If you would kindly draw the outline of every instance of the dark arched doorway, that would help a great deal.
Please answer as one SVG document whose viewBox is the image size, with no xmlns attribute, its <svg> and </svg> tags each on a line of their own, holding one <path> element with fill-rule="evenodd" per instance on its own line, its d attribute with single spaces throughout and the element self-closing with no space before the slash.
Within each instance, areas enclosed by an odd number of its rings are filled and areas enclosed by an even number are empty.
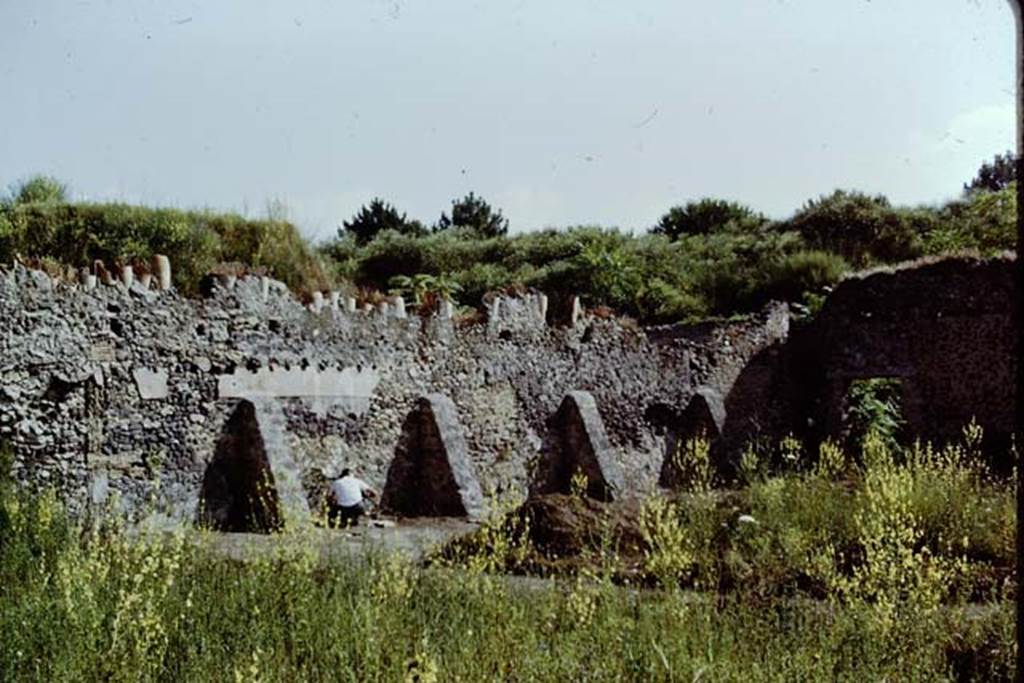
<svg viewBox="0 0 1024 683">
<path fill-rule="evenodd" d="M 281 529 L 283 524 L 278 495 L 256 414 L 255 407 L 250 401 L 242 400 L 237 405 L 227 422 L 217 443 L 214 455 L 205 472 L 200 496 L 199 523 L 215 530 L 230 532 L 255 532 L 266 533 Z"/>
</svg>

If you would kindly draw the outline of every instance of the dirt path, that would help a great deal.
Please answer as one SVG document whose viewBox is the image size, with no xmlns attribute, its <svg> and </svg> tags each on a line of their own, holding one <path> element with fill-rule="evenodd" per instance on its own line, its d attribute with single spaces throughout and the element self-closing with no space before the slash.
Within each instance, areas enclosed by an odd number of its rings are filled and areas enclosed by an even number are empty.
<svg viewBox="0 0 1024 683">
<path fill-rule="evenodd" d="M 373 520 L 351 529 L 331 529 L 319 527 L 309 527 L 296 532 L 280 534 L 232 533 L 215 533 L 204 535 L 213 551 L 236 560 L 243 560 L 254 557 L 263 557 L 292 548 L 298 549 L 310 543 L 324 562 L 348 560 L 361 557 L 373 552 L 390 553 L 399 552 L 414 560 L 422 559 L 429 551 L 449 540 L 477 529 L 479 525 L 459 519 L 432 519 L 427 523 L 414 520 L 401 521 L 391 526 L 381 526 L 379 521 Z"/>
</svg>

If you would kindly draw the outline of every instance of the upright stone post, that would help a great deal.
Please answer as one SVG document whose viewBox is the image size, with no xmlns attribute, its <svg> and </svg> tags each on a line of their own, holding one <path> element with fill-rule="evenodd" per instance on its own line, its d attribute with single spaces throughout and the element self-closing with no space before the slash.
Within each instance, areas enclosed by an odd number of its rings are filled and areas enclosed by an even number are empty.
<svg viewBox="0 0 1024 683">
<path fill-rule="evenodd" d="M 87 267 L 82 267 L 79 272 L 79 278 L 82 285 L 86 290 L 91 290 L 95 288 L 97 283 L 97 277 L 91 273 Z"/>
<path fill-rule="evenodd" d="M 394 308 L 394 314 L 396 318 L 403 319 L 407 317 L 405 301 L 403 297 L 399 296 L 395 296 L 392 301 Z"/>
<path fill-rule="evenodd" d="M 120 270 L 120 282 L 129 290 L 134 282 L 134 273 L 132 265 L 123 265 Z"/>
<path fill-rule="evenodd" d="M 152 275 L 149 273 L 144 273 L 140 275 L 138 280 L 144 289 L 150 289 L 151 284 L 152 280 Z"/>
<path fill-rule="evenodd" d="M 319 291 L 315 291 L 312 295 L 312 300 L 311 309 L 314 313 L 318 313 L 323 309 L 324 300 L 323 293 Z"/>
<path fill-rule="evenodd" d="M 572 301 L 571 318 L 571 323 L 574 327 L 583 315 L 583 310 L 579 296 L 574 296 Z"/>
<path fill-rule="evenodd" d="M 542 320 L 547 320 L 548 302 L 548 296 L 540 292 L 537 297 L 538 305 L 540 316 Z"/>
<path fill-rule="evenodd" d="M 387 301 L 381 301 L 378 305 L 378 310 L 383 317 L 387 317 L 390 309 L 389 305 Z"/>
<path fill-rule="evenodd" d="M 448 299 L 445 299 L 440 302 L 439 309 L 439 314 L 442 319 L 449 319 L 453 317 L 454 309 L 452 302 Z"/>
<path fill-rule="evenodd" d="M 151 269 L 155 276 L 158 289 L 165 291 L 170 290 L 172 286 L 171 271 L 171 266 L 168 256 L 157 254 L 151 258 Z"/>
<path fill-rule="evenodd" d="M 330 291 L 330 304 L 333 310 L 337 311 L 339 308 L 340 293 L 336 291 Z"/>
<path fill-rule="evenodd" d="M 357 303 L 355 297 L 345 297 L 345 304 L 344 308 L 347 313 L 355 313 L 357 310 Z"/>
</svg>

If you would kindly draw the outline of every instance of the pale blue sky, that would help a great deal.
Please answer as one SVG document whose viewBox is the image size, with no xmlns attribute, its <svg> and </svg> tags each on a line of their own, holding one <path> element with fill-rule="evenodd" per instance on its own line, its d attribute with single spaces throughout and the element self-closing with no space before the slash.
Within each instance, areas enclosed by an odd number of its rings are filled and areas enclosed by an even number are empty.
<svg viewBox="0 0 1024 683">
<path fill-rule="evenodd" d="M 0 14 L 0 184 L 41 171 L 59 176 L 82 198 L 263 212 L 268 200 L 282 200 L 307 236 L 323 238 L 376 194 L 428 223 L 471 189 L 505 211 L 514 231 L 587 223 L 646 229 L 671 205 L 705 195 L 737 199 L 778 218 L 789 215 L 806 200 L 839 187 L 886 193 L 896 203 L 935 203 L 956 195 L 981 162 L 1014 146 L 1014 25 L 1010 5 L 1002 0 L 732 0 L 501 2 L 335 0 L 199 2 L 3 0 Z"/>
</svg>

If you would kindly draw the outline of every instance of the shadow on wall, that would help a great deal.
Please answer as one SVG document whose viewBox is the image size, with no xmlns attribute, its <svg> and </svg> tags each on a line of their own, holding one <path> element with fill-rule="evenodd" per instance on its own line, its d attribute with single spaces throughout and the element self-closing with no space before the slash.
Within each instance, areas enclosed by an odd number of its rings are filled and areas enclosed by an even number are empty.
<svg viewBox="0 0 1024 683">
<path fill-rule="evenodd" d="M 407 416 L 388 474 L 381 500 L 381 507 L 407 517 L 477 517 L 482 513 L 483 497 L 478 481 L 473 471 L 466 444 L 454 404 L 444 395 L 432 394 L 417 400 L 415 408 Z"/>
<path fill-rule="evenodd" d="M 282 529 L 283 523 L 276 488 L 253 404 L 245 399 L 238 403 L 228 420 L 219 438 L 214 455 L 206 469 L 201 490 L 198 523 L 218 531 L 267 533 Z"/>
<path fill-rule="evenodd" d="M 614 454 L 593 396 L 586 391 L 572 391 L 564 398 L 558 410 L 548 421 L 548 430 L 542 450 L 543 454 L 538 470 L 530 491 L 531 495 L 573 492 L 575 477 L 588 497 L 604 501 L 612 501 L 624 491 L 623 474 Z"/>
<path fill-rule="evenodd" d="M 724 416 L 718 448 L 712 454 L 722 475 L 730 478 L 736 476 L 743 451 L 750 446 L 757 448 L 772 447 L 785 434 L 794 433 L 799 437 L 806 432 L 806 420 L 792 407 L 796 402 L 780 382 L 785 344 L 776 342 L 755 354 L 747 363 L 724 397 Z"/>
<path fill-rule="evenodd" d="M 676 489 L 686 484 L 684 473 L 685 465 L 680 459 L 687 442 L 696 439 L 707 439 L 713 458 L 719 455 L 721 438 L 726 420 L 726 414 L 724 402 L 720 394 L 710 387 L 702 386 L 697 389 L 680 416 L 673 416 L 669 408 L 663 404 L 656 404 L 647 410 L 647 419 L 655 424 L 665 425 L 666 436 L 665 451 L 659 476 L 658 485 L 665 488 Z"/>
</svg>

